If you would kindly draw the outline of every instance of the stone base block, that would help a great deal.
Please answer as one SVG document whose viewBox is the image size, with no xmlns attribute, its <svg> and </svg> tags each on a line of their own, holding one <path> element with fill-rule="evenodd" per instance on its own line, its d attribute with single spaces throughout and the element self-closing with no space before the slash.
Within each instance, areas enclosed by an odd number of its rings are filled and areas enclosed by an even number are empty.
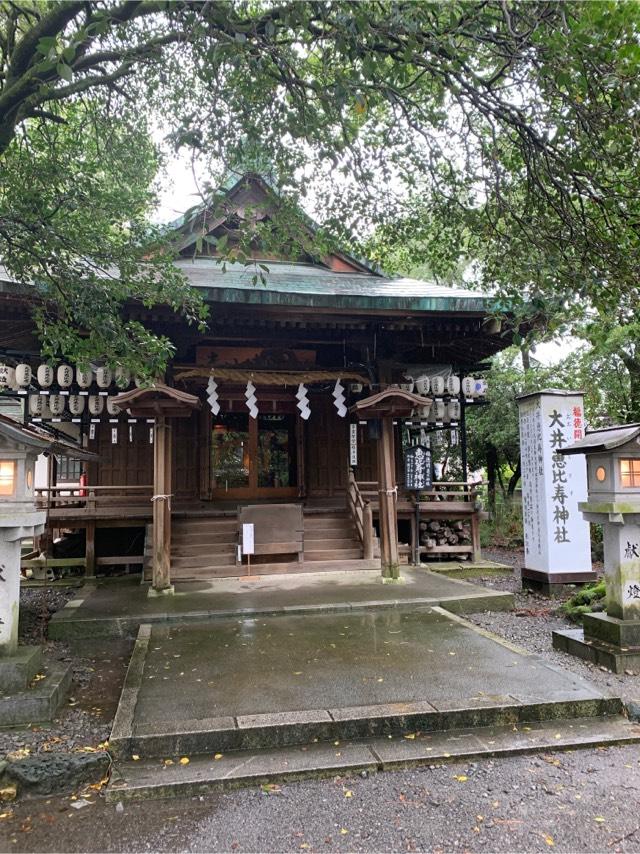
<svg viewBox="0 0 640 854">
<path fill-rule="evenodd" d="M 583 626 L 585 638 L 598 641 L 603 641 L 618 647 L 626 648 L 635 647 L 640 648 L 640 620 L 623 620 L 604 613 L 584 614 L 583 621 Z"/>
<path fill-rule="evenodd" d="M 523 567 L 521 571 L 523 589 L 530 589 L 550 596 L 567 594 L 573 587 L 597 582 L 598 576 L 596 572 L 591 570 L 579 572 L 548 573 Z"/>
<path fill-rule="evenodd" d="M 7 657 L 0 657 L 0 691 L 3 695 L 25 690 L 28 684 L 38 672 L 42 664 L 42 651 L 40 647 L 30 646 L 22 646 L 17 649 L 15 653 Z"/>
<path fill-rule="evenodd" d="M 599 666 L 603 666 L 616 673 L 622 673 L 626 670 L 640 671 L 640 647 L 632 648 L 627 648 L 614 645 L 601 640 L 585 637 L 583 629 L 569 629 L 552 631 L 553 648 L 563 651 Z"/>
<path fill-rule="evenodd" d="M 0 727 L 12 727 L 44 722 L 52 720 L 67 695 L 71 682 L 72 677 L 71 668 L 67 665 L 55 662 L 43 671 L 43 678 L 31 685 L 26 690 L 20 691 L 0 697 Z"/>
</svg>

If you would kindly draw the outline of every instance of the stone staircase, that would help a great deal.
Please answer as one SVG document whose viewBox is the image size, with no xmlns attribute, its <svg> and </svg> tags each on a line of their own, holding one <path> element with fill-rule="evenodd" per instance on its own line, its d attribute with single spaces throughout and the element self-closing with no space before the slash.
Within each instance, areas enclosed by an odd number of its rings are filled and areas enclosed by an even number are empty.
<svg viewBox="0 0 640 854">
<path fill-rule="evenodd" d="M 208 579 L 212 578 L 241 576 L 246 574 L 246 566 L 239 566 L 236 561 L 238 537 L 238 523 L 235 513 L 204 515 L 174 516 L 172 522 L 171 581 Z M 380 559 L 363 561 L 363 549 L 347 510 L 335 509 L 304 510 L 304 560 L 302 564 L 294 560 L 274 560 L 263 562 L 252 561 L 251 574 L 266 574 L 371 569 L 380 569 Z M 150 549 L 152 526 L 147 527 L 145 562 L 145 579 L 151 578 L 151 558 Z"/>
</svg>

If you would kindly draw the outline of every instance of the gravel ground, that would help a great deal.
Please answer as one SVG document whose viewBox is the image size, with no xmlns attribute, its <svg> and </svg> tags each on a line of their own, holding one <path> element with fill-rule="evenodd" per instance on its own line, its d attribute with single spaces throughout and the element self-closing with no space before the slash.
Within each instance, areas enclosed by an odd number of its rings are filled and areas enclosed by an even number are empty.
<svg viewBox="0 0 640 854">
<path fill-rule="evenodd" d="M 133 643 L 127 640 L 89 642 L 83 641 L 73 646 L 64 643 L 47 641 L 46 628 L 50 617 L 76 595 L 76 590 L 60 588 L 22 588 L 19 632 L 21 643 L 43 645 L 45 661 L 61 660 L 72 666 L 73 680 L 69 698 L 62 707 L 57 718 L 49 725 L 34 725 L 26 729 L 0 730 L 0 758 L 11 752 L 28 750 L 31 755 L 44 751 L 67 751 L 95 747 L 109 738 L 112 722 Z"/>
<path fill-rule="evenodd" d="M 131 852 L 291 852 L 404 851 L 539 852 L 551 849 L 565 852 L 636 852 L 640 850 L 640 762 L 637 745 L 442 765 L 362 777 L 306 781 L 265 790 L 251 789 L 198 798 L 108 805 L 95 796 L 80 810 L 73 809 L 71 799 L 26 801 L 0 813 L 0 851 Z"/>
<path fill-rule="evenodd" d="M 521 588 L 520 568 L 523 562 L 523 553 L 519 551 L 494 549 L 484 551 L 483 555 L 488 559 L 513 566 L 513 574 L 509 576 L 489 576 L 471 581 L 493 589 L 514 592 L 515 610 L 510 612 L 490 612 L 465 615 L 466 619 L 532 652 L 540 655 L 552 664 L 582 676 L 596 685 L 604 692 L 620 696 L 625 700 L 640 700 L 640 675 L 616 674 L 552 648 L 552 629 L 577 627 L 559 611 L 559 605 L 569 597 L 552 599 Z"/>
</svg>

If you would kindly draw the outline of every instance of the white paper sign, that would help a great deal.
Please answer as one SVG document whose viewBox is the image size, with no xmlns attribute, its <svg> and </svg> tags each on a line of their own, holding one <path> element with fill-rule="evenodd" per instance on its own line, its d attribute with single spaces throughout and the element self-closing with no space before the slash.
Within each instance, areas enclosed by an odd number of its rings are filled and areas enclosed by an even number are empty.
<svg viewBox="0 0 640 854">
<path fill-rule="evenodd" d="M 243 523 L 242 528 L 242 548 L 243 554 L 248 555 L 254 554 L 254 523 Z"/>
<path fill-rule="evenodd" d="M 350 466 L 357 466 L 358 462 L 358 425 L 355 423 L 351 423 L 350 428 L 349 462 Z"/>
<path fill-rule="evenodd" d="M 553 391 L 544 391 L 518 399 L 522 474 L 522 494 L 526 568 L 549 573 L 591 571 L 589 526 L 578 509 L 578 502 L 587 501 L 586 463 L 584 455 L 563 456 L 557 451 L 584 437 L 584 412 L 582 395 Z"/>
</svg>

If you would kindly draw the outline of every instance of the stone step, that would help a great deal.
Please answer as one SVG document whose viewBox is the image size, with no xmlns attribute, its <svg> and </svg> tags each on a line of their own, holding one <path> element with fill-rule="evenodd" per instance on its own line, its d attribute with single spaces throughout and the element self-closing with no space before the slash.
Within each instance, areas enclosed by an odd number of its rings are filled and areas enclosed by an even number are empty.
<svg viewBox="0 0 640 854">
<path fill-rule="evenodd" d="M 566 719 L 503 726 L 451 729 L 435 732 L 401 735 L 335 743 L 322 743 L 271 749 L 234 751 L 189 755 L 189 763 L 180 764 L 187 751 L 133 761 L 128 758 L 117 761 L 106 794 L 107 802 L 152 798 L 187 797 L 233 788 L 337 775 L 344 776 L 361 772 L 372 773 L 441 762 L 593 747 L 639 742 L 640 726 L 631 723 L 621 715 Z"/>
<path fill-rule="evenodd" d="M 455 708 L 438 708 L 426 701 L 417 701 L 367 706 L 347 707 L 206 718 L 186 721 L 140 724 L 124 730 L 114 727 L 110 741 L 110 750 L 114 756 L 125 758 L 131 753 L 146 757 L 162 757 L 175 754 L 224 753 L 231 751 L 280 748 L 339 740 L 357 740 L 410 734 L 419 731 L 432 734 L 448 730 L 476 727 L 508 726 L 517 728 L 529 722 L 558 719 L 591 718 L 620 714 L 623 708 L 621 699 L 597 696 L 580 699 L 566 699 L 556 702 L 519 702 L 507 696 L 495 696 L 479 704 L 475 699 L 457 704 Z"/>
<path fill-rule="evenodd" d="M 69 666 L 61 662 L 54 662 L 41 669 L 42 678 L 32 682 L 25 690 L 2 696 L 0 694 L 0 727 L 21 726 L 33 723 L 43 723 L 51 721 L 63 702 L 70 688 L 72 677 L 72 672 Z"/>
<path fill-rule="evenodd" d="M 24 691 L 29 683 L 38 672 L 42 665 L 42 649 L 38 646 L 19 646 L 16 651 L 9 656 L 0 657 L 0 692 L 5 693 Z"/>
</svg>

